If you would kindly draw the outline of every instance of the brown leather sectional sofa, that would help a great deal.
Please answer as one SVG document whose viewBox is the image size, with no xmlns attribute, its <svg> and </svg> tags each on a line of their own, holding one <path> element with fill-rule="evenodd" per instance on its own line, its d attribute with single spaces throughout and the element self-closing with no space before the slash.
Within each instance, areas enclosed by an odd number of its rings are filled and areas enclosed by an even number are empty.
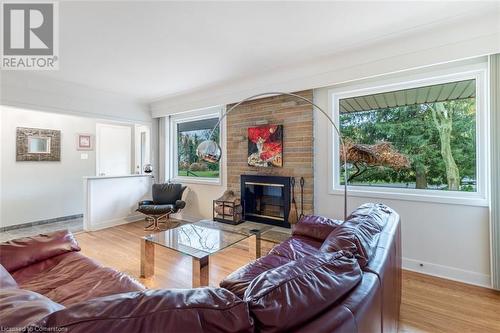
<svg viewBox="0 0 500 333">
<path fill-rule="evenodd" d="M 335 332 L 397 332 L 401 294 L 401 245 L 399 216 L 388 207 L 378 204 L 365 204 L 358 208 L 344 223 L 317 216 L 307 216 L 296 225 L 291 238 L 273 248 L 269 254 L 237 270 L 221 282 L 221 288 L 147 290 L 135 280 L 110 268 L 106 268 L 79 253 L 79 247 L 72 235 L 64 231 L 22 239 L 0 244 L 0 325 L 3 329 L 16 328 L 73 332 Z"/>
</svg>

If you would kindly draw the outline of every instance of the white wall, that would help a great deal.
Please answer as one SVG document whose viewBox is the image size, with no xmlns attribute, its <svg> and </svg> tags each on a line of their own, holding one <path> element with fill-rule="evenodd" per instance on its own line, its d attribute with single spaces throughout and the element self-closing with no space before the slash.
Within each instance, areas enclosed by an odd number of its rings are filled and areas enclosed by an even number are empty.
<svg viewBox="0 0 500 333">
<path fill-rule="evenodd" d="M 187 187 L 183 197 L 186 202 L 186 208 L 181 211 L 176 217 L 188 221 L 195 222 L 204 219 L 212 219 L 212 200 L 219 198 L 223 194 L 226 189 L 225 183 L 222 185 L 187 183 L 189 182 L 183 182 Z"/>
<path fill-rule="evenodd" d="M 1 141 L 0 160 L 0 197 L 1 201 L 0 212 L 0 227 L 3 227 L 43 220 L 79 214 L 83 214 L 83 176 L 94 176 L 96 172 L 96 150 L 88 151 L 76 151 L 76 133 L 88 133 L 96 136 L 96 123 L 109 123 L 129 126 L 134 130 L 134 123 L 116 122 L 106 119 L 101 119 L 57 113 L 23 109 L 0 105 L 0 137 Z M 16 162 L 16 127 L 29 127 L 61 130 L 61 162 Z M 135 162 L 131 161 L 130 170 L 134 170 Z M 81 154 L 86 154 L 88 159 L 81 159 Z M 134 152 L 132 147 L 132 157 Z"/>
<path fill-rule="evenodd" d="M 90 133 L 95 135 L 95 119 L 20 109 L 9 107 L 1 106 L 1 136 L 2 149 L 0 160 L 2 167 L 1 188 L 2 208 L 0 222 L 2 227 L 35 221 L 78 214 L 83 214 L 83 176 L 95 175 L 95 151 L 76 151 L 76 133 Z M 30 127 L 61 130 L 61 162 L 16 162 L 16 127 Z M 89 159 L 83 160 L 79 157 L 81 153 L 87 154 Z"/>
<path fill-rule="evenodd" d="M 0 195 L 0 227 L 83 213 L 83 176 L 95 175 L 95 150 L 88 152 L 89 160 L 79 160 L 79 154 L 75 148 L 75 133 L 82 132 L 95 134 L 96 122 L 111 122 L 128 123 L 133 129 L 135 124 L 152 125 L 152 118 L 147 104 L 124 95 L 97 89 L 74 83 L 55 80 L 31 71 L 3 71 L 0 80 L 0 92 L 1 122 L 0 131 L 2 139 L 0 177 L 1 188 Z M 15 126 L 61 129 L 63 143 L 62 162 L 19 162 L 15 162 Z M 156 147 L 153 143 L 151 160 L 156 161 Z M 134 171 L 134 160 L 131 166 Z"/>
<path fill-rule="evenodd" d="M 0 227 L 3 227 L 3 221 L 2 217 L 3 207 L 3 197 L 2 193 L 3 185 L 3 162 L 2 164 L 3 148 L 4 146 L 2 142 L 0 142 Z M 2 111 L 0 111 L 0 141 L 3 137 L 3 126 L 2 115 Z"/>
<path fill-rule="evenodd" d="M 128 176 L 102 177 L 86 177 L 84 183 L 84 195 L 85 199 L 84 208 L 84 229 L 88 231 L 93 231 L 139 220 L 144 218 L 144 215 L 136 211 L 137 205 L 139 201 L 151 198 L 151 189 L 153 181 L 152 177 L 148 175 L 130 175 Z"/>
<path fill-rule="evenodd" d="M 484 286 L 490 286 L 489 207 L 478 206 L 392 199 L 387 199 L 368 194 L 363 197 L 351 195 L 348 199 L 348 213 L 364 202 L 381 202 L 393 208 L 400 214 L 402 221 L 402 240 L 403 268 Z M 331 133 L 328 124 L 319 112 L 315 112 L 314 126 L 315 146 L 315 171 L 314 175 L 315 183 L 315 213 L 338 218 L 343 218 L 343 194 L 331 194 L 329 182 L 324 180 L 331 179 L 329 172 L 329 162 L 323 157 L 330 149 L 329 137 Z M 329 87 L 314 90 L 314 101 L 325 110 L 329 110 L 328 91 L 333 87 Z"/>
</svg>

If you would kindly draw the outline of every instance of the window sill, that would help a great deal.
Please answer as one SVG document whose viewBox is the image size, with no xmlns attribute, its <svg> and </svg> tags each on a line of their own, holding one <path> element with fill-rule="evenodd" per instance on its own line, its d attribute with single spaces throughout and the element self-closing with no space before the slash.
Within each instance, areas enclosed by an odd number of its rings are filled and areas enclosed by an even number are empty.
<svg viewBox="0 0 500 333">
<path fill-rule="evenodd" d="M 463 192 L 458 195 L 450 192 L 442 193 L 435 193 L 437 191 L 427 190 L 432 193 L 422 193 L 418 190 L 398 191 L 381 189 L 381 188 L 366 189 L 350 186 L 348 189 L 348 197 L 354 197 L 384 199 L 405 201 L 422 202 L 446 204 L 485 207 L 489 206 L 488 200 L 477 193 L 471 193 Z M 344 191 L 343 188 L 334 188 L 329 191 L 329 195 L 343 195 Z"/>
<path fill-rule="evenodd" d="M 201 178 L 183 177 L 175 177 L 170 180 L 173 182 L 185 183 L 190 184 L 210 185 L 215 186 L 221 186 L 222 182 L 220 178 L 214 179 L 209 178 L 205 178 L 199 177 Z"/>
</svg>

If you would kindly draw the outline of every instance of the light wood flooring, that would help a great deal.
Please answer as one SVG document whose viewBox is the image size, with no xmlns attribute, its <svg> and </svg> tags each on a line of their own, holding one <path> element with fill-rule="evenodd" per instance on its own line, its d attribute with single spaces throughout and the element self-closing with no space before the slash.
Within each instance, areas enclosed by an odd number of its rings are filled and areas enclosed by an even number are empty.
<svg viewBox="0 0 500 333">
<path fill-rule="evenodd" d="M 448 332 L 452 333 L 473 332 L 500 332 L 500 293 L 482 288 L 411 272 L 403 271 L 403 296 L 401 314 L 400 332 Z M 77 238 L 84 254 L 106 265 L 135 277 L 148 287 L 153 288 L 189 288 L 191 284 L 191 259 L 157 246 L 155 261 L 155 276 L 147 280 L 139 278 L 140 260 L 140 237 L 149 233 L 143 230 L 144 222 L 137 222 L 94 232 L 82 232 L 77 234 Z M 210 285 L 215 286 L 228 274 L 251 260 L 247 243 L 243 242 L 210 257 Z M 264 242 L 263 254 L 272 244 Z"/>
</svg>

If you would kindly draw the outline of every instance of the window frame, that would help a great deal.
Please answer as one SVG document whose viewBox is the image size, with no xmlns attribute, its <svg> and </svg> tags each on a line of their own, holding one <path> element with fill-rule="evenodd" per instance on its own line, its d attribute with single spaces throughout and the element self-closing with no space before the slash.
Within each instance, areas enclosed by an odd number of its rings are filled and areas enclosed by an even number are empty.
<svg viewBox="0 0 500 333">
<path fill-rule="evenodd" d="M 328 106 L 330 114 L 336 124 L 340 124 L 339 111 L 339 100 L 351 97 L 388 92 L 470 79 L 476 79 L 476 176 L 477 192 L 444 191 L 440 190 L 393 188 L 374 186 L 348 185 L 349 195 L 356 197 L 392 199 L 469 205 L 474 206 L 488 206 L 488 196 L 489 186 L 487 181 L 488 177 L 489 155 L 488 156 L 489 139 L 488 119 L 489 115 L 487 104 L 488 97 L 487 80 L 487 69 L 486 64 L 481 63 L 472 65 L 457 67 L 444 70 L 427 72 L 403 76 L 399 75 L 395 78 L 372 81 L 329 90 L 328 95 Z M 335 132 L 330 127 L 329 144 L 329 179 L 329 194 L 342 194 L 344 186 L 340 184 L 339 145 L 339 140 Z"/>
<path fill-rule="evenodd" d="M 178 176 L 178 140 L 177 125 L 181 123 L 216 118 L 221 119 L 224 110 L 223 106 L 219 106 L 173 115 L 169 117 L 169 124 L 170 122 L 169 131 L 170 132 L 169 139 L 170 144 L 169 146 L 170 172 L 169 179 L 174 182 L 199 184 L 216 185 L 222 185 L 223 162 L 219 161 L 219 176 L 215 178 L 203 177 L 198 177 Z M 219 133 L 219 144 L 222 150 L 223 148 L 224 127 L 221 121 Z"/>
</svg>

